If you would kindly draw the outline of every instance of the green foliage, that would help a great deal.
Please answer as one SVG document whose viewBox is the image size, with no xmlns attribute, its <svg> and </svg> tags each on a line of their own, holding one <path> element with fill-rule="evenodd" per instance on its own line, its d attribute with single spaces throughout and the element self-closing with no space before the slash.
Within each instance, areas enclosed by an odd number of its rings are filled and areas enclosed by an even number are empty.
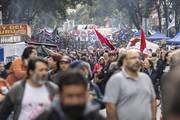
<svg viewBox="0 0 180 120">
<path fill-rule="evenodd" d="M 116 18 L 120 14 L 113 14 L 118 11 L 117 10 L 116 0 L 92 0 L 92 1 L 91 5 L 86 4 L 81 6 L 79 9 L 77 9 L 75 13 L 71 13 L 68 17 L 70 19 L 75 19 L 76 22 L 80 24 L 89 24 L 91 23 L 101 25 L 105 24 L 104 23 L 104 19 L 108 16 L 110 19 L 111 17 Z"/>
<path fill-rule="evenodd" d="M 143 7 L 144 5 L 143 10 L 143 16 L 146 18 L 148 18 L 150 14 L 152 11 L 153 9 L 154 11 L 155 5 L 154 6 L 155 2 L 154 0 L 143 0 Z"/>
<path fill-rule="evenodd" d="M 4 21 L 6 23 L 12 23 L 10 22 L 18 23 L 25 22 L 30 24 L 34 23 L 34 22 L 35 17 L 37 19 L 41 19 L 41 17 L 43 17 L 47 16 L 47 20 L 49 15 L 51 19 L 53 17 L 57 19 L 65 19 L 67 14 L 66 12 L 67 8 L 76 8 L 74 7 L 78 4 L 85 4 L 86 2 L 86 0 L 9 0 L 8 4 L 5 5 L 7 6 L 3 6 L 5 10 L 3 11 Z M 35 21 L 39 21 L 37 20 L 35 20 Z M 44 13 L 44 16 L 43 15 Z"/>
<path fill-rule="evenodd" d="M 18 23 L 25 22 L 37 26 L 51 26 L 60 24 L 66 18 L 70 19 L 74 19 L 77 23 L 82 24 L 94 23 L 96 24 L 103 25 L 105 17 L 113 18 L 116 23 L 120 22 L 126 24 L 133 23 L 136 28 L 139 29 L 141 25 L 143 17 L 148 18 L 153 10 L 157 10 L 158 12 L 159 20 L 164 17 L 165 10 L 167 9 L 165 5 L 160 3 L 172 3 L 172 8 L 175 12 L 177 31 L 180 29 L 180 0 L 0 0 L 3 7 L 3 23 Z M 67 16 L 67 8 L 76 8 L 80 3 L 81 7 L 75 10 L 77 11 Z M 166 13 L 166 18 L 168 16 Z"/>
</svg>

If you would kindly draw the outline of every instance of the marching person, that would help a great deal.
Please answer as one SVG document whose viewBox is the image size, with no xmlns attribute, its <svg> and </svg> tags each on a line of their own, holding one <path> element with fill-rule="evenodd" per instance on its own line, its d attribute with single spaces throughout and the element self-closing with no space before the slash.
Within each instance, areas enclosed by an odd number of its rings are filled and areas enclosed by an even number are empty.
<svg viewBox="0 0 180 120">
<path fill-rule="evenodd" d="M 156 104 L 155 99 L 156 97 L 152 83 L 150 79 L 146 74 L 139 72 L 140 66 L 140 57 L 139 53 L 135 50 L 128 50 L 124 59 L 123 66 L 124 66 L 121 72 L 119 72 L 112 76 L 108 82 L 106 88 L 105 94 L 104 101 L 106 104 L 107 114 L 108 120 L 156 120 Z"/>
<path fill-rule="evenodd" d="M 180 84 L 180 75 L 179 73 L 180 67 L 178 62 L 177 66 L 172 69 L 162 77 L 163 85 L 161 86 L 162 98 L 162 110 L 163 120 L 180 120 L 180 96 L 179 92 Z"/>
<path fill-rule="evenodd" d="M 0 62 L 0 77 L 6 79 L 7 75 L 8 77 L 8 72 L 6 70 L 3 62 Z"/>
<path fill-rule="evenodd" d="M 67 71 L 69 69 L 71 61 L 71 58 L 68 56 L 62 56 L 61 60 L 60 58 L 59 66 L 60 70 L 62 73 Z"/>
<path fill-rule="evenodd" d="M 157 78 L 157 73 L 155 69 L 154 70 L 154 65 L 151 59 L 147 58 L 144 60 L 144 67 L 142 71 L 143 72 L 147 74 L 151 79 L 154 87 L 157 99 L 160 99 L 159 87 L 157 86 L 159 86 L 159 82 Z"/>
<path fill-rule="evenodd" d="M 174 50 L 171 54 L 169 65 L 170 65 L 170 70 L 162 76 L 161 81 L 159 82 L 161 82 L 160 86 L 161 90 L 162 102 L 162 112 L 163 120 L 178 120 L 180 119 L 179 114 L 180 116 L 180 112 L 178 112 L 179 102 L 179 98 L 180 96 L 178 95 L 179 93 L 179 88 L 180 82 L 179 78 L 180 62 L 180 49 Z"/>
<path fill-rule="evenodd" d="M 13 61 L 11 65 L 9 70 L 9 74 L 7 78 L 7 80 L 10 86 L 12 86 L 15 82 L 20 80 L 25 79 L 26 75 L 27 76 L 26 72 L 27 70 L 27 66 L 30 59 L 37 57 L 37 52 L 35 48 L 31 46 L 27 47 L 26 47 L 21 57 L 22 58 L 18 58 Z"/>
<path fill-rule="evenodd" d="M 4 99 L 9 90 L 9 86 L 6 80 L 5 79 L 0 77 L 0 104 Z"/>
<path fill-rule="evenodd" d="M 88 103 L 88 97 L 87 99 L 88 90 L 88 86 L 87 81 L 83 75 L 80 72 L 76 71 L 68 71 L 60 77 L 59 88 L 60 88 L 59 92 L 59 96 L 56 97 L 58 98 L 55 98 L 52 104 L 49 108 L 47 108 L 45 112 L 40 115 L 36 120 L 105 120 L 102 116 L 98 114 L 99 106 Z"/>
<path fill-rule="evenodd" d="M 51 81 L 56 82 L 56 80 L 58 76 L 60 73 L 60 69 L 59 65 L 61 57 L 59 54 L 53 54 L 49 56 L 48 59 L 48 65 L 50 70 L 49 71 L 48 79 Z"/>
<path fill-rule="evenodd" d="M 10 90 L 3 101 L 0 107 L 0 120 L 5 120 L 9 117 L 12 112 L 14 112 L 13 119 L 14 120 L 33 120 L 42 113 L 45 109 L 51 102 L 56 94 L 58 90 L 58 87 L 54 84 L 50 82 L 47 80 L 48 74 L 48 66 L 47 62 L 41 59 L 37 58 L 38 59 L 31 59 L 29 62 L 27 69 L 27 78 L 23 80 L 16 82 Z"/>
<path fill-rule="evenodd" d="M 75 61 L 71 63 L 71 69 L 77 70 L 78 71 L 87 79 L 88 83 L 89 99 L 89 100 L 93 101 L 93 103 L 102 105 L 103 108 L 104 105 L 103 100 L 103 96 L 98 86 L 93 82 L 92 77 L 92 72 L 90 66 L 90 64 L 84 61 L 80 61 L 82 60 L 78 61 Z"/>
</svg>

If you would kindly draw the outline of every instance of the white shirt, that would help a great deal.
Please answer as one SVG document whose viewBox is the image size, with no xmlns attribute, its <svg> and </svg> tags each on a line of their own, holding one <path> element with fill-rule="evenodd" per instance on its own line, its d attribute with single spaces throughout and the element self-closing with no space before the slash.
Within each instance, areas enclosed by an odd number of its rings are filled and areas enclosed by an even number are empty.
<svg viewBox="0 0 180 120">
<path fill-rule="evenodd" d="M 31 86 L 27 83 L 26 82 L 24 94 L 22 102 L 22 107 L 21 112 L 19 118 L 19 120 L 33 120 L 41 114 L 45 109 L 49 104 L 50 106 L 51 101 L 50 99 L 48 90 L 45 85 L 41 86 L 42 87 L 35 88 Z"/>
</svg>

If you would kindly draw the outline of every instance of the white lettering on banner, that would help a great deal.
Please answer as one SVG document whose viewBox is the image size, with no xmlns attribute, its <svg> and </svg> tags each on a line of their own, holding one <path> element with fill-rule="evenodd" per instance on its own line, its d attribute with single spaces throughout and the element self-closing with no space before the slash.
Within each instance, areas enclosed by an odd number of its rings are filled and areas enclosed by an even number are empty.
<svg viewBox="0 0 180 120">
<path fill-rule="evenodd" d="M 13 43 L 21 42 L 21 37 L 19 36 L 2 36 L 4 37 L 0 37 L 0 44 Z"/>
</svg>

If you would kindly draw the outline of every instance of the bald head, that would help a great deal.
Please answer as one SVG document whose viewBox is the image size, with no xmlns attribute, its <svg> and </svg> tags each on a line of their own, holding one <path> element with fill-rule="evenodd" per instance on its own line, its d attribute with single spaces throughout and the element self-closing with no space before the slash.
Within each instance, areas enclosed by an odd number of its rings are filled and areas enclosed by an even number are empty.
<svg viewBox="0 0 180 120">
<path fill-rule="evenodd" d="M 140 56 L 139 51 L 135 49 L 129 49 L 131 50 L 127 50 L 126 55 L 127 58 L 133 56 L 138 55 L 136 56 Z"/>
<path fill-rule="evenodd" d="M 119 49 L 118 53 L 119 51 L 119 55 L 125 54 L 127 50 L 124 48 L 120 48 L 122 49 Z"/>
</svg>

